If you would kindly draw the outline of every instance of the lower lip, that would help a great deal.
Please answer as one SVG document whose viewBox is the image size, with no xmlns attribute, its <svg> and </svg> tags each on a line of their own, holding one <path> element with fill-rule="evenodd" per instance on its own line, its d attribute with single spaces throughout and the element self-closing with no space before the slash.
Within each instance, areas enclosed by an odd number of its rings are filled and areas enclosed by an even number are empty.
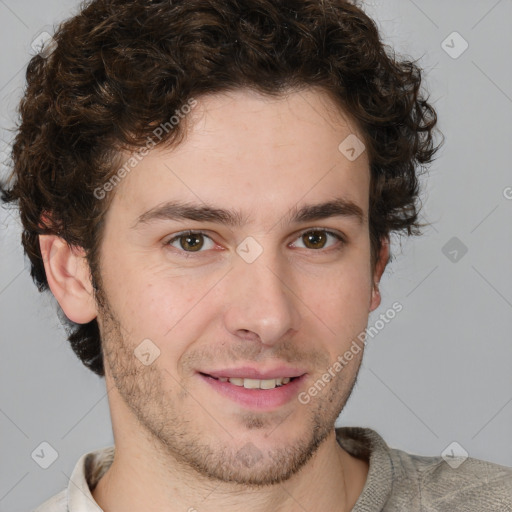
<svg viewBox="0 0 512 512">
<path fill-rule="evenodd" d="M 287 384 L 271 389 L 247 389 L 241 386 L 237 386 L 228 382 L 223 382 L 212 377 L 202 374 L 198 374 L 203 380 L 219 393 L 231 399 L 246 408 L 264 410 L 269 410 L 277 408 L 286 404 L 296 397 L 301 386 L 307 375 L 306 373 L 300 377 L 294 379 Z"/>
</svg>

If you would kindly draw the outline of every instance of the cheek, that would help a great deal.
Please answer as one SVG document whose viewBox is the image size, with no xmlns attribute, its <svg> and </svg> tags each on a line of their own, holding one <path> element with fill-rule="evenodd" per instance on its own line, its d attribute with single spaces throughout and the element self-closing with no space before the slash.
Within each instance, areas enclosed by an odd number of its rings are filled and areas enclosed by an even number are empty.
<svg viewBox="0 0 512 512">
<path fill-rule="evenodd" d="M 115 310 L 126 332 L 130 333 L 131 344 L 136 345 L 146 338 L 152 340 L 164 353 L 181 352 L 189 341 L 195 339 L 216 314 L 208 309 L 209 300 L 202 300 L 210 287 L 203 279 L 171 273 L 168 266 L 150 267 L 145 265 L 126 274 L 126 278 L 120 279 L 118 274 L 122 273 L 119 267 L 117 279 L 114 273 L 110 276 L 109 283 L 105 285 L 112 306 Z"/>
<path fill-rule="evenodd" d="M 308 281 L 308 290 L 303 290 L 304 297 L 306 297 L 306 302 L 317 315 L 337 334 L 348 333 L 365 328 L 368 319 L 371 297 L 371 278 L 370 269 L 369 265 L 356 265 L 344 266 L 337 269 L 332 269 L 323 276 L 315 276 L 314 280 Z"/>
</svg>

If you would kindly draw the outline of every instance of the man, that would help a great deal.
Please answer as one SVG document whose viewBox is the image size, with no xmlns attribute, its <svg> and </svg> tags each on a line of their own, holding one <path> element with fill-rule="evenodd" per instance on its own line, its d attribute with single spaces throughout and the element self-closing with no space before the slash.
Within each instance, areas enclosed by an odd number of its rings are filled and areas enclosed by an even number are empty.
<svg viewBox="0 0 512 512">
<path fill-rule="evenodd" d="M 95 0 L 59 28 L 52 44 L 30 62 L 20 124 L 13 150 L 14 172 L 3 193 L 5 202 L 18 202 L 24 227 L 23 244 L 32 264 L 32 275 L 41 290 L 50 288 L 66 317 L 71 345 L 86 366 L 106 379 L 115 446 L 84 455 L 74 469 L 68 488 L 42 505 L 37 511 L 281 511 L 512 510 L 512 469 L 469 458 L 455 470 L 438 457 L 420 457 L 389 448 L 375 430 L 333 426 L 351 393 L 362 359 L 368 314 L 380 305 L 379 283 L 389 258 L 389 235 L 395 231 L 417 234 L 418 167 L 429 163 L 434 155 L 435 110 L 420 93 L 420 70 L 413 63 L 397 61 L 384 50 L 374 23 L 359 8 L 343 0 L 282 2 L 205 0 L 151 1 Z"/>
</svg>

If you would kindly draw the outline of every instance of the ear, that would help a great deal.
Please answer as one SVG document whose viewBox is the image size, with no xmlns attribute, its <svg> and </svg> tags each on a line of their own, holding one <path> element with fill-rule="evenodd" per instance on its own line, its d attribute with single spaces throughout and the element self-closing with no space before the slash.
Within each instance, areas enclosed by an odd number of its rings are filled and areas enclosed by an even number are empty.
<svg viewBox="0 0 512 512">
<path fill-rule="evenodd" d="M 381 246 L 377 260 L 375 266 L 373 277 L 372 295 L 370 305 L 370 311 L 374 310 L 380 305 L 381 301 L 381 297 L 379 287 L 380 280 L 386 267 L 389 260 L 390 252 L 390 246 L 389 237 L 381 238 Z"/>
<path fill-rule="evenodd" d="M 39 235 L 39 242 L 47 279 L 50 288 L 65 314 L 72 321 L 79 324 L 85 324 L 96 318 L 97 314 L 90 274 L 90 269 L 86 259 L 84 249 L 77 247 L 70 247 L 66 241 L 56 235 Z"/>
</svg>

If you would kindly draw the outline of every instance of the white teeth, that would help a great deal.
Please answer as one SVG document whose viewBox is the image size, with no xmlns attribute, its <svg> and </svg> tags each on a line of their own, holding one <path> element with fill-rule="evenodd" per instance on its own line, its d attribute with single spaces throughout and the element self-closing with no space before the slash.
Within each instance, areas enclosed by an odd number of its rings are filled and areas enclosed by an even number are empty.
<svg viewBox="0 0 512 512">
<path fill-rule="evenodd" d="M 257 384 L 259 381 L 259 387 L 262 389 L 272 389 L 278 385 L 282 385 L 281 379 L 271 379 L 267 380 L 255 381 Z"/>
<path fill-rule="evenodd" d="M 243 387 L 249 389 L 255 389 L 260 388 L 260 381 L 255 379 L 243 379 Z M 275 386 L 275 381 L 274 384 Z"/>
<path fill-rule="evenodd" d="M 285 377 L 287 378 L 268 379 L 260 380 L 256 379 L 230 378 L 220 378 L 218 379 L 224 382 L 228 379 L 231 384 L 249 389 L 272 389 L 281 386 L 290 382 L 291 378 Z"/>
</svg>

